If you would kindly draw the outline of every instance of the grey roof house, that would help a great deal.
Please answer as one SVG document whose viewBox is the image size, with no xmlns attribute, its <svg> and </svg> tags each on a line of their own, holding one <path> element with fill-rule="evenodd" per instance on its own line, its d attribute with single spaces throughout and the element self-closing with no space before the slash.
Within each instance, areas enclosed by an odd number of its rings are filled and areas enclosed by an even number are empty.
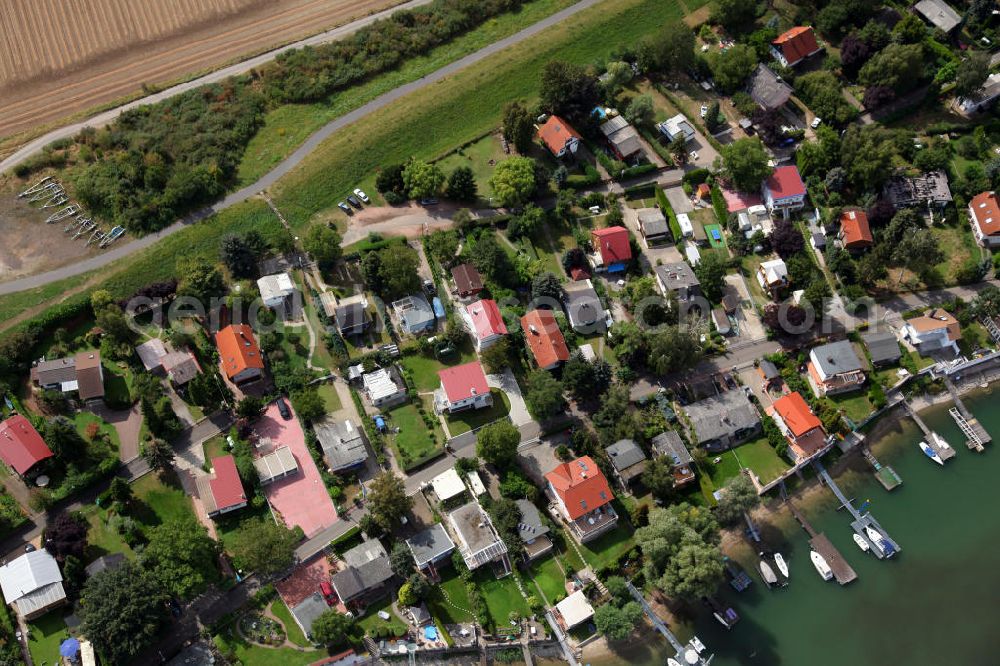
<svg viewBox="0 0 1000 666">
<path fill-rule="evenodd" d="M 873 365 L 890 365 L 901 359 L 902 353 L 896 335 L 890 331 L 874 331 L 866 334 L 862 335 L 862 339 L 868 351 Z"/>
<path fill-rule="evenodd" d="M 769 111 L 779 108 L 785 104 L 792 95 L 793 89 L 786 83 L 772 70 L 764 64 L 759 64 L 751 76 L 748 83 L 747 91 L 751 98 L 762 108 Z"/>
<path fill-rule="evenodd" d="M 701 295 L 700 283 L 693 269 L 687 262 L 682 261 L 674 263 L 667 263 L 656 266 L 654 271 L 658 288 L 665 297 L 674 292 L 679 301 L 683 302 Z"/>
<path fill-rule="evenodd" d="M 346 604 L 364 596 L 375 596 L 384 590 L 384 584 L 394 575 L 390 565 L 390 560 L 382 544 L 378 540 L 370 539 L 343 553 L 342 557 L 347 567 L 332 576 L 331 583 L 341 601 Z"/>
<path fill-rule="evenodd" d="M 864 364 L 855 351 L 852 343 L 847 339 L 814 347 L 810 352 L 808 367 L 808 379 L 817 397 L 851 391 L 860 388 L 866 380 Z"/>
<path fill-rule="evenodd" d="M 662 242 L 668 242 L 671 238 L 668 222 L 662 211 L 658 208 L 644 208 L 636 211 L 640 232 L 649 245 Z"/>
<path fill-rule="evenodd" d="M 298 604 L 289 609 L 297 623 L 305 634 L 311 637 L 311 630 L 313 622 L 329 608 L 326 602 L 320 593 L 317 590 L 307 597 Z"/>
<path fill-rule="evenodd" d="M 418 569 L 422 570 L 428 569 L 432 576 L 436 573 L 436 566 L 442 562 L 450 562 L 450 557 L 455 548 L 455 544 L 442 523 L 436 523 L 414 535 L 406 541 Z"/>
<path fill-rule="evenodd" d="M 93 576 L 103 571 L 118 568 L 125 560 L 125 555 L 122 553 L 109 553 L 98 558 L 86 566 L 85 570 L 88 578 Z"/>
<path fill-rule="evenodd" d="M 475 500 L 460 507 L 447 516 L 456 538 L 456 543 L 466 565 L 471 570 L 490 563 L 494 563 L 494 571 L 498 576 L 510 574 L 511 570 L 506 545 L 493 525 L 489 516 Z"/>
<path fill-rule="evenodd" d="M 948 34 L 957 27 L 962 21 L 962 16 L 943 0 L 921 0 L 912 7 L 915 11 L 936 28 Z"/>
<path fill-rule="evenodd" d="M 338 331 L 344 336 L 361 335 L 371 323 L 371 318 L 367 309 L 367 301 L 363 295 L 357 295 L 352 297 L 341 299 L 334 309 L 333 317 L 336 323 Z"/>
<path fill-rule="evenodd" d="M 26 553 L 0 567 L 0 589 L 6 602 L 15 609 L 18 614 L 27 621 L 43 615 L 51 609 L 65 603 L 67 599 L 60 570 L 55 558 L 45 550 L 41 549 Z"/>
<path fill-rule="evenodd" d="M 564 304 L 569 322 L 573 329 L 582 333 L 604 332 L 605 327 L 603 307 L 596 291 L 589 279 L 585 281 L 567 284 L 565 288 Z"/>
<path fill-rule="evenodd" d="M 678 433 L 672 429 L 656 435 L 651 442 L 654 452 L 658 455 L 667 457 L 672 462 L 672 471 L 675 487 L 681 487 L 691 482 L 696 478 L 693 466 L 693 458 Z"/>
<path fill-rule="evenodd" d="M 709 451 L 722 451 L 741 443 L 761 432 L 761 424 L 759 414 L 743 390 L 731 390 L 688 405 L 684 409 L 688 417 L 691 432 L 690 441 Z"/>
<path fill-rule="evenodd" d="M 529 561 L 533 560 L 546 554 L 553 549 L 553 544 L 548 535 L 549 529 L 543 522 L 536 506 L 526 499 L 515 500 L 521 514 L 521 519 L 518 525 L 519 535 L 524 545 L 524 549 Z"/>
<path fill-rule="evenodd" d="M 422 294 L 416 293 L 393 302 L 392 307 L 400 323 L 401 328 L 406 332 L 415 335 L 433 329 L 436 321 L 434 313 L 430 304 Z"/>
<path fill-rule="evenodd" d="M 317 439 L 322 449 L 325 462 L 331 472 L 337 472 L 353 468 L 361 465 L 368 459 L 368 453 L 361 430 L 349 420 L 337 421 L 327 418 L 313 424 Z"/>
<path fill-rule="evenodd" d="M 630 484 L 642 474 L 646 466 L 646 455 L 634 440 L 628 439 L 622 439 L 605 448 L 608 455 L 615 474 L 624 490 L 628 492 L 630 488 Z"/>
<path fill-rule="evenodd" d="M 897 175 L 891 178 L 883 190 L 883 194 L 895 208 L 934 205 L 942 208 L 953 201 L 950 191 L 948 177 L 943 171 L 933 171 L 916 176 Z"/>
</svg>

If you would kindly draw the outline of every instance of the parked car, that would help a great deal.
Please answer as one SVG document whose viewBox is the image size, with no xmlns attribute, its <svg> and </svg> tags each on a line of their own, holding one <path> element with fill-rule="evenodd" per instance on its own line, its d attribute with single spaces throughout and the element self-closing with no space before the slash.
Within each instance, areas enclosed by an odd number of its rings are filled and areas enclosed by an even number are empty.
<svg viewBox="0 0 1000 666">
<path fill-rule="evenodd" d="M 708 106 L 706 105 L 701 105 L 700 110 L 700 115 L 703 119 L 707 116 L 708 110 Z"/>
<path fill-rule="evenodd" d="M 419 203 L 424 206 L 433 206 L 439 204 L 438 199 L 434 198 L 426 198 L 420 200 Z"/>
<path fill-rule="evenodd" d="M 330 582 L 326 581 L 322 581 L 319 587 L 322 595 L 329 606 L 335 605 L 337 598 Z"/>
<path fill-rule="evenodd" d="M 29 543 L 25 545 L 24 551 L 27 553 L 33 552 L 37 549 L 34 545 Z"/>
<path fill-rule="evenodd" d="M 340 201 L 337 205 L 342 211 L 349 215 L 353 215 L 353 210 L 344 201 Z"/>
<path fill-rule="evenodd" d="M 354 195 L 364 203 L 369 203 L 370 201 L 369 197 L 359 188 L 355 188 L 353 191 Z"/>
<path fill-rule="evenodd" d="M 354 207 L 359 209 L 363 208 L 361 202 L 353 195 L 349 195 L 346 200 Z"/>
<path fill-rule="evenodd" d="M 818 127 L 822 122 L 822 118 L 818 117 L 815 117 L 811 123 L 811 128 L 814 129 L 818 128 Z"/>
<path fill-rule="evenodd" d="M 280 414 L 284 420 L 290 420 L 292 417 L 291 411 L 284 399 L 285 398 L 279 397 L 276 402 L 278 409 Z"/>
</svg>

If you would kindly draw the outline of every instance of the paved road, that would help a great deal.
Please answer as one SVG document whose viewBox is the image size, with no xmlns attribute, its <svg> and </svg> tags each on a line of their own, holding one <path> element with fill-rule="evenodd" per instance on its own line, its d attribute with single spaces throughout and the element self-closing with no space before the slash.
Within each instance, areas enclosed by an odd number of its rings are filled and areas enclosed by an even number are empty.
<svg viewBox="0 0 1000 666">
<path fill-rule="evenodd" d="M 57 140 L 74 136 L 85 127 L 101 127 L 111 122 L 122 113 L 136 107 L 156 103 L 201 86 L 222 81 L 230 77 L 244 74 L 273 60 L 281 53 L 307 46 L 316 46 L 341 39 L 378 20 L 384 18 L 401 9 L 408 9 L 427 4 L 432 0 L 410 0 L 402 4 L 353 21 L 344 25 L 270 51 L 161 91 L 96 115 L 82 121 L 56 129 L 28 143 L 0 163 L 0 172 L 6 171 L 41 151 L 43 147 Z"/>
<path fill-rule="evenodd" d="M 441 68 L 418 80 L 404 85 L 384 94 L 353 111 L 332 121 L 309 137 L 295 152 L 256 182 L 230 194 L 221 201 L 194 213 L 156 233 L 117 246 L 109 251 L 67 266 L 0 284 L 0 295 L 31 289 L 107 266 L 123 258 L 153 245 L 161 239 L 176 233 L 185 227 L 220 211 L 247 200 L 269 187 L 300 164 L 313 150 L 334 133 L 346 127 L 416 91 L 426 87 L 524 40 L 586 9 L 598 4 L 603 0 L 581 0 L 581 1 L 514 34 Z M 0 164 L 4 169 L 18 162 L 9 162 L 13 157 Z"/>
</svg>

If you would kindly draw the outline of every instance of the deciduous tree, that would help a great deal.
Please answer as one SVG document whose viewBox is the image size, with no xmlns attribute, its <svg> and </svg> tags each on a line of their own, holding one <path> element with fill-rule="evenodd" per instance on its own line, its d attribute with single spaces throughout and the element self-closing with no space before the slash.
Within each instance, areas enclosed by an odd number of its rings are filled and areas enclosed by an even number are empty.
<svg viewBox="0 0 1000 666">
<path fill-rule="evenodd" d="M 81 630 L 112 663 L 126 663 L 159 634 L 167 618 L 167 592 L 143 569 L 127 560 L 118 567 L 105 570 L 91 577 L 84 586 L 77 612 L 81 619 Z"/>
<path fill-rule="evenodd" d="M 294 561 L 294 548 L 298 544 L 300 536 L 268 517 L 244 519 L 227 548 L 233 556 L 234 564 L 239 568 L 265 576 L 282 571 L 291 566 Z"/>
<path fill-rule="evenodd" d="M 490 180 L 491 186 L 501 205 L 510 207 L 523 205 L 535 190 L 535 164 L 533 159 L 525 157 L 515 156 L 505 159 L 498 163 Z"/>
<path fill-rule="evenodd" d="M 522 100 L 516 100 L 505 104 L 502 114 L 502 123 L 503 133 L 508 142 L 514 145 L 518 153 L 524 154 L 530 150 L 535 135 L 534 122 L 530 112 Z"/>
<path fill-rule="evenodd" d="M 635 534 L 636 540 L 642 551 L 646 580 L 658 586 L 670 597 L 686 601 L 692 601 L 714 593 L 723 577 L 722 557 L 718 547 L 719 537 L 718 524 L 708 509 L 692 506 L 686 502 L 665 508 L 655 508 L 649 512 L 649 525 L 638 529 Z"/>
<path fill-rule="evenodd" d="M 715 515 L 720 524 L 727 526 L 734 525 L 743 519 L 743 514 L 760 504 L 760 498 L 753 484 L 747 475 L 741 473 L 735 477 L 724 487 L 722 495 L 715 509 Z"/>
<path fill-rule="evenodd" d="M 88 524 L 78 515 L 64 512 L 59 514 L 46 525 L 43 536 L 44 547 L 57 561 L 61 562 L 70 555 L 81 559 L 88 544 Z"/>
<path fill-rule="evenodd" d="M 344 644 L 350 639 L 355 627 L 354 619 L 348 615 L 340 613 L 333 609 L 328 609 L 313 621 L 311 629 L 311 637 L 319 644 L 329 646 L 334 646 Z"/>
<path fill-rule="evenodd" d="M 477 432 L 477 455 L 487 462 L 499 468 L 503 468 L 514 460 L 517 454 L 517 447 L 520 442 L 520 433 L 513 424 L 504 419 L 485 426 Z"/>
<path fill-rule="evenodd" d="M 217 560 L 220 550 L 219 543 L 209 537 L 207 530 L 193 519 L 172 521 L 155 527 L 147 531 L 148 542 L 142 551 L 140 561 L 162 587 L 181 599 L 191 599 L 216 578 Z"/>
<path fill-rule="evenodd" d="M 439 166 L 415 159 L 411 159 L 405 166 L 401 174 L 407 195 L 414 199 L 422 199 L 436 197 L 445 181 L 444 174 Z"/>
<path fill-rule="evenodd" d="M 566 406 L 565 400 L 562 394 L 562 385 L 547 370 L 536 370 L 527 377 L 527 390 L 525 396 L 525 401 L 528 409 L 532 416 L 539 420 L 546 420 L 564 411 Z"/>
<path fill-rule="evenodd" d="M 546 112 L 562 115 L 572 122 L 587 118 L 599 97 L 597 79 L 580 66 L 562 61 L 549 61 L 543 69 L 540 88 L 540 105 Z"/>
<path fill-rule="evenodd" d="M 302 244 L 305 251 L 323 267 L 332 267 L 342 255 L 342 250 L 341 246 L 342 238 L 336 230 L 327 224 L 312 224 L 302 237 Z"/>
<path fill-rule="evenodd" d="M 723 147 L 721 153 L 723 161 L 723 173 L 732 183 L 735 188 L 743 192 L 756 192 L 760 190 L 761 184 L 771 173 L 772 169 L 768 164 L 769 158 L 760 139 L 756 138 L 747 138 L 738 140 Z"/>
<path fill-rule="evenodd" d="M 413 498 L 408 495 L 402 478 L 388 470 L 379 473 L 370 483 L 368 495 L 369 512 L 378 524 L 389 532 L 398 524 L 400 520 L 413 506 Z"/>
</svg>

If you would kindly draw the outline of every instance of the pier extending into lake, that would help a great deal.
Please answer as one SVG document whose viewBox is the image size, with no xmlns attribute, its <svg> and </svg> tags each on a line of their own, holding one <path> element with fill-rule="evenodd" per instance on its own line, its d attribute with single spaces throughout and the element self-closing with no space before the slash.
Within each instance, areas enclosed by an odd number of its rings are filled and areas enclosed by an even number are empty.
<svg viewBox="0 0 1000 666">
<path fill-rule="evenodd" d="M 867 461 L 871 464 L 874 469 L 876 478 L 879 482 L 887 491 L 891 491 L 902 484 L 902 479 L 891 466 L 886 465 L 882 465 L 867 447 L 862 447 L 862 454 Z"/>
<path fill-rule="evenodd" d="M 967 439 L 967 445 L 970 450 L 981 452 L 985 450 L 984 445 L 991 442 L 991 436 L 976 418 L 965 406 L 957 389 L 949 377 L 945 375 L 944 382 L 956 406 L 950 409 L 949 413 Z"/>
<path fill-rule="evenodd" d="M 841 585 L 845 585 L 856 580 L 857 574 L 846 560 L 824 533 L 817 533 L 808 521 L 791 501 L 784 502 L 793 515 L 810 537 L 809 543 L 811 548 L 821 555 L 829 566 L 836 581 Z"/>
<path fill-rule="evenodd" d="M 904 400 L 902 404 L 909 415 L 916 423 L 923 433 L 925 442 L 944 462 L 950 459 L 956 455 L 954 448 L 947 444 L 946 440 L 936 432 L 930 430 L 916 411 Z"/>
<path fill-rule="evenodd" d="M 869 512 L 862 514 L 854 508 L 852 502 L 847 498 L 819 460 L 814 460 L 813 464 L 821 480 L 835 495 L 843 507 L 849 511 L 854 519 L 850 524 L 855 533 L 868 543 L 871 550 L 879 559 L 891 557 L 901 549 L 897 543 L 891 538 L 887 532 Z M 880 538 L 876 540 L 871 537 L 868 532 L 869 528 L 877 533 Z"/>
<path fill-rule="evenodd" d="M 704 656 L 705 647 L 697 637 L 693 637 L 687 645 L 682 644 L 670 630 L 665 621 L 657 615 L 640 591 L 635 588 L 631 581 L 626 581 L 627 588 L 631 595 L 641 606 L 656 630 L 664 636 L 676 652 L 675 656 L 678 662 L 692 666 L 708 666 L 712 659 L 712 655 Z"/>
</svg>

